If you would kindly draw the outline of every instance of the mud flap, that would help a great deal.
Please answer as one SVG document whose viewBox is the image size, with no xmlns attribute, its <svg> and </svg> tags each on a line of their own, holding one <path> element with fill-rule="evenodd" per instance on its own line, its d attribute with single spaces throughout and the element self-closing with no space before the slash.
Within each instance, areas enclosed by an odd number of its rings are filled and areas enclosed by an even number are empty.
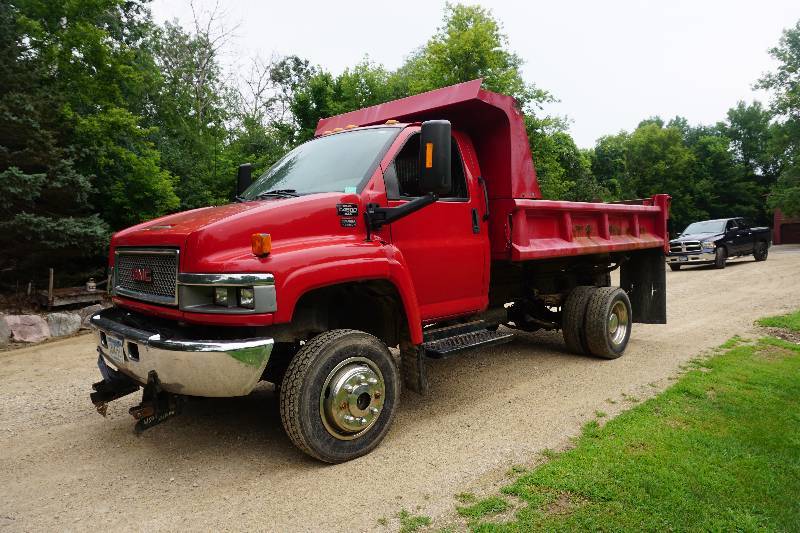
<svg viewBox="0 0 800 533">
<path fill-rule="evenodd" d="M 141 404 L 131 408 L 129 412 L 137 421 L 134 427 L 134 433 L 139 434 L 148 429 L 165 421 L 181 412 L 185 397 L 173 394 L 163 390 L 156 372 L 151 370 L 148 375 L 148 381 L 144 388 Z"/>
<path fill-rule="evenodd" d="M 667 319 L 666 314 L 666 273 L 664 251 L 660 249 L 644 250 L 634 253 L 621 265 L 620 282 L 621 288 L 626 291 L 631 303 L 633 323 L 665 324 Z"/>
<path fill-rule="evenodd" d="M 422 346 L 415 346 L 407 339 L 402 339 L 400 344 L 401 354 L 401 373 L 404 386 L 409 389 L 423 396 L 427 394 L 429 389 L 425 361 L 425 352 Z"/>
</svg>

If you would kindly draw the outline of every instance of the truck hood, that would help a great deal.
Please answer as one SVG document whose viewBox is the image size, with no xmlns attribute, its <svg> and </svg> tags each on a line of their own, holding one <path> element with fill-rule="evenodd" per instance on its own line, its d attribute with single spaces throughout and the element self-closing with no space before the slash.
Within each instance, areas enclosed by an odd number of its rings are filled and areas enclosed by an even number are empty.
<svg viewBox="0 0 800 533">
<path fill-rule="evenodd" d="M 682 235 L 670 241 L 672 243 L 678 243 L 688 241 L 715 241 L 723 237 L 723 234 L 715 233 L 707 233 L 702 233 L 690 234 Z"/>
<path fill-rule="evenodd" d="M 269 233 L 272 237 L 272 248 L 274 252 L 287 247 L 308 246 L 310 240 L 329 240 L 338 237 L 352 237 L 365 231 L 360 214 L 364 212 L 358 195 L 343 193 L 318 193 L 292 198 L 269 199 L 197 209 L 163 217 L 128 228 L 114 235 L 110 251 L 112 258 L 116 247 L 173 247 L 181 249 L 180 267 L 183 272 L 209 272 L 262 270 L 271 257 L 257 258 L 251 252 L 251 236 L 255 233 Z M 337 204 L 353 204 L 357 206 L 358 215 L 352 217 L 354 225 L 345 228 L 337 209 Z"/>
<path fill-rule="evenodd" d="M 247 202 L 201 208 L 169 215 L 130 227 L 115 234 L 113 240 L 114 246 L 182 246 L 187 236 L 193 232 L 225 219 L 250 210 L 263 208 L 266 202 Z"/>
</svg>

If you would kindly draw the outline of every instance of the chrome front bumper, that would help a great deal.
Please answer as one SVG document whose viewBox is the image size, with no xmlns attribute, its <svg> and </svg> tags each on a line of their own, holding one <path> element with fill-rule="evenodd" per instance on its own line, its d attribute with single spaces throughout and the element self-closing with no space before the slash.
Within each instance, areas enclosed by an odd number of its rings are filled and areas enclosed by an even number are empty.
<svg viewBox="0 0 800 533">
<path fill-rule="evenodd" d="M 715 252 L 700 252 L 694 253 L 690 252 L 685 254 L 668 255 L 666 258 L 667 263 L 691 264 L 694 263 L 711 263 L 715 261 L 716 256 Z"/>
<path fill-rule="evenodd" d="M 134 326 L 125 318 L 131 314 L 119 309 L 111 308 L 94 315 L 89 319 L 98 336 L 98 351 L 106 362 L 143 385 L 147 383 L 149 371 L 154 370 L 157 374 L 163 389 L 171 393 L 194 396 L 217 397 L 243 396 L 250 393 L 261 377 L 271 354 L 274 342 L 272 338 L 263 338 L 236 340 L 199 340 L 180 338 L 167 338 L 155 328 Z"/>
</svg>

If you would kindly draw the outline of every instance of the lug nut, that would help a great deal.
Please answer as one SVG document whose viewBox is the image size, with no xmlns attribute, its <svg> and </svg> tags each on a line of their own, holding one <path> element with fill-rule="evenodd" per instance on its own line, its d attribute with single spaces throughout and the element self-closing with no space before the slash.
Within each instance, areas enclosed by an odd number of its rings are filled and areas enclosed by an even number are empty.
<svg viewBox="0 0 800 533">
<path fill-rule="evenodd" d="M 367 420 L 363 417 L 358 419 L 361 426 L 363 426 L 367 424 Z"/>
<path fill-rule="evenodd" d="M 353 391 L 353 386 L 349 384 L 345 384 L 343 388 L 345 391 L 349 393 Z"/>
<path fill-rule="evenodd" d="M 376 407 L 372 407 L 371 406 L 370 411 L 373 415 L 377 415 L 379 413 L 379 409 Z"/>
<path fill-rule="evenodd" d="M 374 385 L 378 383 L 377 379 L 373 377 L 371 377 L 367 380 L 370 385 Z"/>
</svg>

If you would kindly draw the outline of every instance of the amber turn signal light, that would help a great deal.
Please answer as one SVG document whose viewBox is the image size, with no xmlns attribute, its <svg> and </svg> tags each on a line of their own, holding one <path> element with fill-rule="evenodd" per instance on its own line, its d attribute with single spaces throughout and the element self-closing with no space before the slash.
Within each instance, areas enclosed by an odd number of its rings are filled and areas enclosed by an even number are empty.
<svg viewBox="0 0 800 533">
<path fill-rule="evenodd" d="M 267 233 L 256 233 L 251 235 L 251 245 L 253 254 L 260 257 L 268 255 L 271 251 L 271 235 Z"/>
</svg>

